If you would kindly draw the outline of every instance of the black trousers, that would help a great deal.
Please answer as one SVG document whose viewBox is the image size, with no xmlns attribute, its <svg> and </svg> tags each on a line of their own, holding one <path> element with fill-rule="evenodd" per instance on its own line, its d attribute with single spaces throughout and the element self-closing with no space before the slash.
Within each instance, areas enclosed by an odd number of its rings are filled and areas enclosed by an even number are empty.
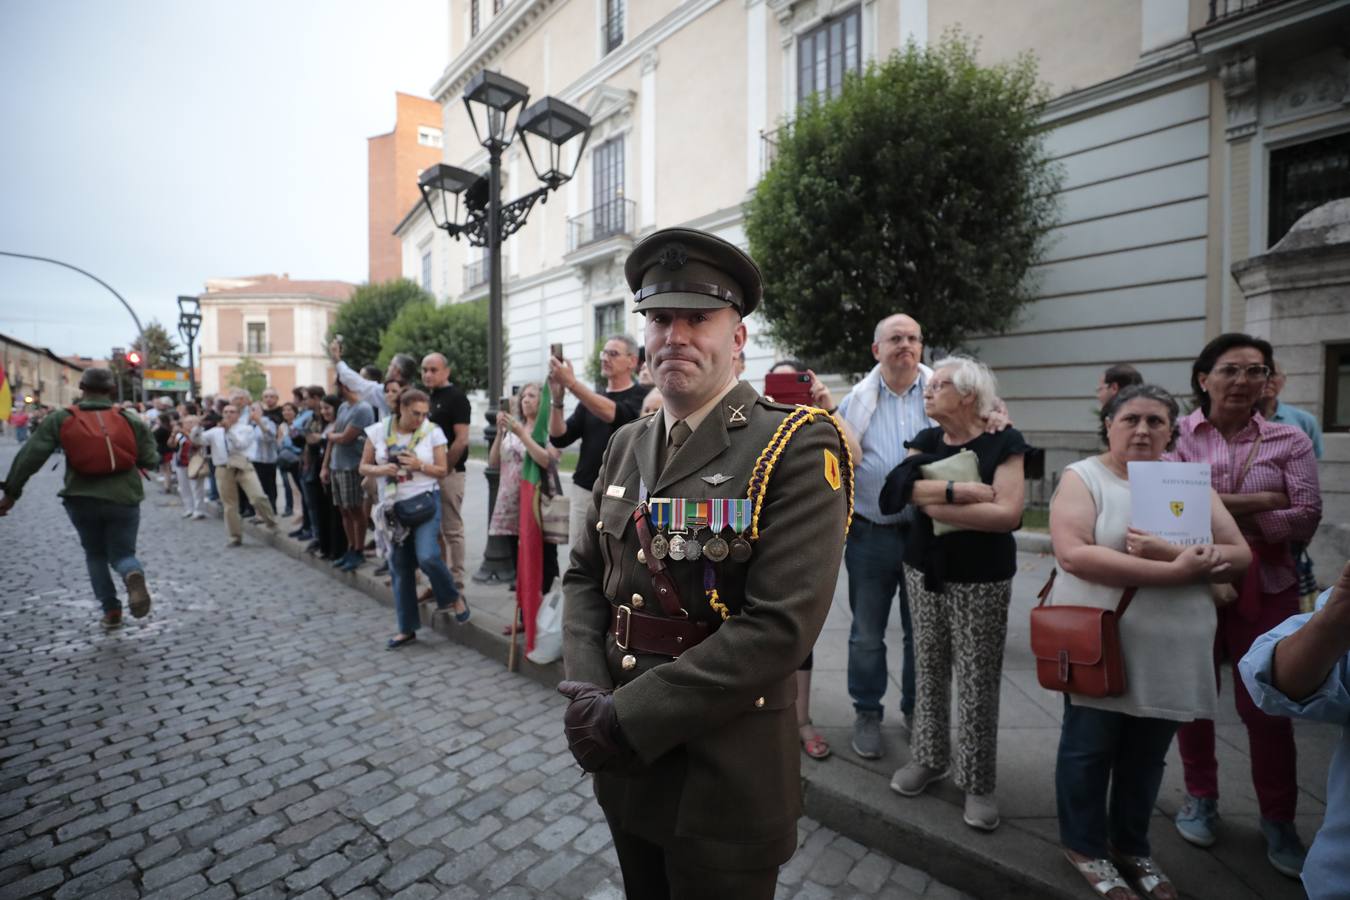
<svg viewBox="0 0 1350 900">
<path fill-rule="evenodd" d="M 746 870 L 719 870 L 689 865 L 658 845 L 619 829 L 611 818 L 609 823 L 623 878 L 626 897 L 630 900 L 774 900 L 778 868 Z"/>
</svg>

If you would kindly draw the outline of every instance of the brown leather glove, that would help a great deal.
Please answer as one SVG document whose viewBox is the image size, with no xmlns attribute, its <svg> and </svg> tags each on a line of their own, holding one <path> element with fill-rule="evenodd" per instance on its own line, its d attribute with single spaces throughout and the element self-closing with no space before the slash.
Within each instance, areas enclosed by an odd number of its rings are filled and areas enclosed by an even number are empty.
<svg viewBox="0 0 1350 900">
<path fill-rule="evenodd" d="M 565 681 L 558 685 L 558 691 L 570 699 L 564 718 L 565 734 L 570 750 L 582 769 L 588 772 L 600 771 L 630 758 L 633 753 L 622 734 L 614 707 L 612 691 L 587 682 Z"/>
</svg>

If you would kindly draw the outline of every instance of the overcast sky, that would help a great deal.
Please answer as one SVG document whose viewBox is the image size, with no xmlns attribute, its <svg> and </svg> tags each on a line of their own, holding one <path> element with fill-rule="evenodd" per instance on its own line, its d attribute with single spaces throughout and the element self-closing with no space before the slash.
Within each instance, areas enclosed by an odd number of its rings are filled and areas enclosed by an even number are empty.
<svg viewBox="0 0 1350 900">
<path fill-rule="evenodd" d="M 176 335 L 177 294 L 199 293 L 209 277 L 286 272 L 293 278 L 364 281 L 367 273 L 367 138 L 393 129 L 395 90 L 425 96 L 447 63 L 447 0 L 0 0 L 0 250 L 54 257 L 88 270 L 110 284 L 131 303 L 144 324 L 155 317 Z M 111 346 L 128 344 L 135 332 L 130 316 L 103 288 L 76 273 L 47 264 L 0 257 L 0 332 L 62 353 L 105 356 Z"/>
</svg>

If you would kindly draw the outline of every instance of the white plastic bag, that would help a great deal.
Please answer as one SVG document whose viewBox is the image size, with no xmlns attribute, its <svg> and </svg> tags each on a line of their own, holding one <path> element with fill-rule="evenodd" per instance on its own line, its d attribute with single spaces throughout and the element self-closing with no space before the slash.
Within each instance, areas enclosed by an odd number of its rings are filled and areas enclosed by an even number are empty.
<svg viewBox="0 0 1350 900">
<path fill-rule="evenodd" d="M 548 664 L 560 659 L 562 654 L 562 628 L 564 596 L 561 587 L 555 587 L 543 600 L 536 617 L 535 648 L 525 656 L 530 662 L 538 664 Z"/>
</svg>

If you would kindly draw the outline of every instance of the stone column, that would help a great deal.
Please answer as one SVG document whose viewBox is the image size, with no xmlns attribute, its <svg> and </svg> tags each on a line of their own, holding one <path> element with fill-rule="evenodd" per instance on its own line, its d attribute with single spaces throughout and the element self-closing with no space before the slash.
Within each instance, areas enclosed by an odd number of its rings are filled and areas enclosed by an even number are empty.
<svg viewBox="0 0 1350 900">
<path fill-rule="evenodd" d="M 1281 241 L 1264 254 L 1236 263 L 1231 270 L 1246 299 L 1246 331 L 1269 340 L 1288 379 L 1280 401 L 1310 411 L 1320 422 L 1326 422 L 1326 345 L 1350 342 L 1350 198 L 1331 201 L 1304 215 Z M 1323 521 L 1311 548 L 1319 581 L 1328 584 L 1350 557 L 1350 433 L 1324 434 L 1325 454 L 1319 466 L 1323 503 Z"/>
</svg>

